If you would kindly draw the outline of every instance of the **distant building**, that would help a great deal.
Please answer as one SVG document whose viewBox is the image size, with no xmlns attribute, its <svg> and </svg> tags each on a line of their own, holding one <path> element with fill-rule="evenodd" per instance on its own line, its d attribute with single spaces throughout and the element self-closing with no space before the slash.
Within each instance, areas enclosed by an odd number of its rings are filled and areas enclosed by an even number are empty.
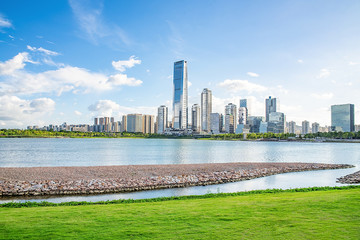
<svg viewBox="0 0 360 240">
<path fill-rule="evenodd" d="M 358 132 L 360 131 L 360 125 L 355 125 L 355 131 Z"/>
<path fill-rule="evenodd" d="M 252 133 L 259 133 L 260 131 L 260 126 L 261 122 L 264 122 L 264 117 L 260 116 L 249 116 L 248 119 L 248 124 L 247 124 L 249 127 L 249 131 Z"/>
<path fill-rule="evenodd" d="M 285 117 L 284 113 L 278 112 L 271 112 L 269 115 L 268 128 L 268 132 L 277 133 L 284 133 L 285 129 Z"/>
<path fill-rule="evenodd" d="M 354 113 L 354 104 L 343 104 L 341 105 L 332 105 L 331 108 L 331 127 L 332 131 L 353 132 L 355 129 L 354 122 L 355 124 Z"/>
<path fill-rule="evenodd" d="M 271 98 L 271 96 L 270 95 L 268 99 L 266 99 L 265 108 L 265 121 L 268 122 L 269 122 L 269 117 L 270 113 L 281 111 L 280 110 L 278 106 L 278 103 L 276 98 Z"/>
<path fill-rule="evenodd" d="M 126 132 L 127 130 L 127 117 L 128 116 L 124 115 L 122 117 L 121 127 L 120 131 L 122 132 Z"/>
<path fill-rule="evenodd" d="M 182 60 L 174 63 L 173 86 L 174 84 L 173 107 L 173 128 L 178 129 L 186 129 L 188 124 L 188 82 L 187 65 L 187 61 Z"/>
<path fill-rule="evenodd" d="M 219 113 L 211 113 L 210 118 L 210 123 L 211 121 L 210 127 L 211 133 L 214 134 L 219 134 L 221 129 L 221 123 L 220 125 L 221 118 Z"/>
<path fill-rule="evenodd" d="M 236 129 L 237 121 L 237 108 L 235 104 L 229 103 L 225 108 L 225 132 L 228 133 L 235 133 Z"/>
<path fill-rule="evenodd" d="M 143 119 L 142 114 L 128 114 L 127 117 L 127 132 L 136 133 L 144 132 L 143 131 Z"/>
<path fill-rule="evenodd" d="M 243 124 L 243 125 L 247 124 L 248 115 L 247 114 L 247 109 L 244 107 L 239 107 L 239 124 Z"/>
<path fill-rule="evenodd" d="M 268 131 L 268 122 L 261 122 L 260 124 L 259 133 L 267 133 Z"/>
<path fill-rule="evenodd" d="M 302 134 L 307 134 L 310 132 L 309 129 L 310 131 L 309 126 L 309 122 L 305 120 L 303 121 L 302 122 Z"/>
<path fill-rule="evenodd" d="M 210 89 L 205 88 L 201 94 L 201 127 L 202 131 L 206 132 L 210 132 L 210 124 L 211 118 L 210 120 L 210 115 L 212 112 L 212 93 Z"/>
<path fill-rule="evenodd" d="M 318 133 L 319 131 L 319 127 L 320 127 L 319 123 L 315 122 L 313 123 L 312 124 L 312 133 Z"/>
<path fill-rule="evenodd" d="M 155 117 L 152 115 L 143 115 L 142 118 L 142 132 L 145 134 L 151 134 L 155 133 L 154 125 L 155 121 Z"/>
<path fill-rule="evenodd" d="M 191 129 L 195 132 L 199 133 L 201 129 L 201 115 L 200 106 L 198 104 L 194 104 L 192 107 L 191 117 L 192 119 L 192 125 Z"/>
<path fill-rule="evenodd" d="M 242 108 L 245 108 L 246 112 L 246 118 L 247 120 L 250 115 L 250 101 L 247 99 L 240 99 L 239 111 L 241 107 Z M 239 124 L 242 124 L 242 123 L 239 122 Z M 243 124 L 247 124 L 246 122 L 244 123 Z"/>
<path fill-rule="evenodd" d="M 296 122 L 292 121 L 290 122 L 289 123 L 289 133 L 294 134 L 296 133 Z"/>
<path fill-rule="evenodd" d="M 165 129 L 168 128 L 168 109 L 165 105 L 161 105 L 158 109 L 157 124 L 157 133 L 159 134 L 163 134 L 165 133 Z"/>
</svg>

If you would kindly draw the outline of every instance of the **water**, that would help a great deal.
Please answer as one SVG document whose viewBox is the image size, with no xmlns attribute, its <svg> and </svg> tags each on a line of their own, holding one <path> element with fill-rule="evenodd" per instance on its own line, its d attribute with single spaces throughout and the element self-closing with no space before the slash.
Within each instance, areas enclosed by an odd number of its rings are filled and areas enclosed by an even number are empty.
<svg viewBox="0 0 360 240">
<path fill-rule="evenodd" d="M 337 178 L 360 170 L 360 145 L 355 143 L 311 143 L 289 142 L 256 142 L 220 141 L 165 139 L 24 139 L 0 139 L 0 167 L 24 167 L 47 166 L 84 166 L 117 165 L 162 164 L 209 163 L 236 162 L 306 162 L 329 163 L 342 163 L 355 165 L 356 168 L 336 170 L 329 170 L 282 174 L 245 181 L 218 185 L 190 187 L 178 189 L 168 189 L 116 194 L 110 194 L 90 196 L 72 196 L 44 198 L 31 198 L 32 202 L 45 200 L 53 202 L 76 201 L 98 201 L 102 200 L 151 198 L 155 197 L 170 196 L 193 195 L 211 193 L 245 191 L 259 189 L 280 188 L 284 189 L 300 187 L 327 186 L 342 186 L 335 182 Z M 11 200 L 1 200 L 0 203 L 6 202 Z M 25 201 L 23 198 L 15 201 Z"/>
</svg>

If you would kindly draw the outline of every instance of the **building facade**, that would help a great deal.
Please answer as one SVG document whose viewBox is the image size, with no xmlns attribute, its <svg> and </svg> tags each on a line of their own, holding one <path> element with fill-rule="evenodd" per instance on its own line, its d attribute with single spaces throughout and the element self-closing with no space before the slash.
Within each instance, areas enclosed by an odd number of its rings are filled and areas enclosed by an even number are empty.
<svg viewBox="0 0 360 240">
<path fill-rule="evenodd" d="M 168 109 L 165 105 L 161 105 L 158 109 L 157 126 L 157 132 L 158 134 L 162 134 L 164 133 L 166 128 L 168 128 Z"/>
<path fill-rule="evenodd" d="M 285 117 L 284 113 L 278 112 L 271 112 L 269 115 L 268 128 L 268 132 L 277 133 L 284 133 L 285 129 Z"/>
<path fill-rule="evenodd" d="M 278 105 L 277 99 L 275 98 L 271 98 L 271 96 L 270 95 L 268 99 L 266 99 L 265 108 L 265 121 L 268 122 L 269 122 L 269 117 L 270 113 L 280 111 Z"/>
<path fill-rule="evenodd" d="M 221 128 L 220 130 L 221 123 L 220 125 L 220 120 L 221 118 L 219 113 L 211 113 L 210 118 L 210 122 L 211 122 L 210 126 L 210 130 L 212 134 L 220 134 Z"/>
<path fill-rule="evenodd" d="M 306 134 L 310 133 L 310 125 L 308 121 L 304 120 L 303 122 L 302 120 L 302 134 Z"/>
<path fill-rule="evenodd" d="M 192 107 L 191 116 L 192 121 L 192 125 L 191 129 L 195 132 L 199 133 L 201 129 L 201 115 L 200 106 L 198 104 L 194 104 Z"/>
<path fill-rule="evenodd" d="M 143 118 L 142 114 L 128 114 L 127 117 L 127 132 L 136 133 L 143 132 Z"/>
<path fill-rule="evenodd" d="M 296 122 L 292 121 L 290 122 L 289 123 L 289 133 L 294 134 L 296 134 Z"/>
<path fill-rule="evenodd" d="M 188 80 L 187 65 L 187 61 L 182 60 L 174 63 L 173 86 L 174 86 L 173 103 L 173 128 L 178 129 L 186 129 L 188 124 Z"/>
<path fill-rule="evenodd" d="M 225 132 L 228 133 L 235 133 L 237 124 L 237 107 L 235 104 L 229 103 L 225 108 Z"/>
<path fill-rule="evenodd" d="M 210 115 L 212 112 L 212 93 L 210 89 L 205 88 L 201 94 L 201 127 L 202 131 L 206 132 L 210 132 L 210 124 L 211 122 Z"/>
</svg>

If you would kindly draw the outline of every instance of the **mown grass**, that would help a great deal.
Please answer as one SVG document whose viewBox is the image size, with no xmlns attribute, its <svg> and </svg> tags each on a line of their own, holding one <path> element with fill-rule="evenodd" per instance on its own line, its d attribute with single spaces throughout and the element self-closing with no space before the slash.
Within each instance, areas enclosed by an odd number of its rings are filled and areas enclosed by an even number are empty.
<svg viewBox="0 0 360 240">
<path fill-rule="evenodd" d="M 348 187 L 335 189 L 326 188 L 314 191 L 288 191 L 266 192 L 259 194 L 251 194 L 235 195 L 223 194 L 205 197 L 197 197 L 172 200 L 140 202 L 131 203 L 127 202 L 102 205 L 96 204 L 72 206 L 22 207 L 0 207 L 0 239 L 144 239 L 148 238 L 155 239 L 360 239 L 360 187 Z"/>
</svg>

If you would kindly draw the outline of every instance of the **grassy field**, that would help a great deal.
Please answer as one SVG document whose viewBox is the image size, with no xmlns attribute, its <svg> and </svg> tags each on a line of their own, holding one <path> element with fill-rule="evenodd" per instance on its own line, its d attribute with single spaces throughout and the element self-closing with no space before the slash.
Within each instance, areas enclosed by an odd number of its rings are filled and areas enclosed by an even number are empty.
<svg viewBox="0 0 360 240">
<path fill-rule="evenodd" d="M 360 239 L 360 187 L 351 189 L 302 192 L 288 192 L 253 194 L 234 196 L 224 194 L 212 197 L 163 201 L 109 204 L 105 205 L 95 205 L 30 207 L 15 208 L 11 207 L 0 207 L 0 239 L 143 239 L 147 238 L 156 239 Z"/>
</svg>

